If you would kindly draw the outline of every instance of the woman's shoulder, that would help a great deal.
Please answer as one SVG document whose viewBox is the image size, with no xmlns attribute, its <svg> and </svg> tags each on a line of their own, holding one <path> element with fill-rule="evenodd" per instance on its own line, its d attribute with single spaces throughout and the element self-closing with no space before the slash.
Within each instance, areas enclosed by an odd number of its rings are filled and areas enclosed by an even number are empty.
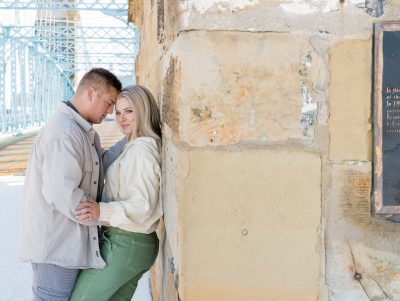
<svg viewBox="0 0 400 301">
<path fill-rule="evenodd" d="M 139 156 L 142 158 L 153 158 L 159 161 L 160 155 L 160 148 L 159 143 L 155 138 L 149 137 L 139 137 L 129 142 L 126 146 L 126 151 L 127 155 L 135 156 Z"/>
</svg>

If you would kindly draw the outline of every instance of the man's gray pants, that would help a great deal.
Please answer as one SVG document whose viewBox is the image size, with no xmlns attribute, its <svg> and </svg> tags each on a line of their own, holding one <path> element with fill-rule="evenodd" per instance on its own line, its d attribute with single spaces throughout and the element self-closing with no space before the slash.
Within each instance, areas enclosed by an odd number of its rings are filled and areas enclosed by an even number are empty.
<svg viewBox="0 0 400 301">
<path fill-rule="evenodd" d="M 33 301 L 68 301 L 68 300 L 73 289 L 80 270 L 78 269 L 70 269 L 52 264 L 38 263 L 32 263 L 33 277 L 32 289 L 33 291 Z"/>
</svg>

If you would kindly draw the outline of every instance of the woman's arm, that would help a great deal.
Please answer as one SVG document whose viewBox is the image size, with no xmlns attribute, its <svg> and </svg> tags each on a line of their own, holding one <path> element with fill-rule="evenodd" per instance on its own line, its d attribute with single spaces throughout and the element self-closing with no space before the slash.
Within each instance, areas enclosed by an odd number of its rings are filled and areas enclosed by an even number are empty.
<svg viewBox="0 0 400 301">
<path fill-rule="evenodd" d="M 124 156 L 119 163 L 120 167 L 120 171 L 118 175 L 118 182 L 119 190 L 115 192 L 119 194 L 115 197 L 115 201 L 107 203 L 83 202 L 81 209 L 76 212 L 78 219 L 82 222 L 93 220 L 100 220 L 100 222 L 117 227 L 123 225 L 133 225 L 139 228 L 150 226 L 159 219 L 160 215 L 155 213 L 159 200 L 160 180 L 161 174 L 160 165 L 157 157 L 142 145 L 134 145 Z"/>
<path fill-rule="evenodd" d="M 160 165 L 157 156 L 143 144 L 138 144 L 133 146 L 125 155 L 119 163 L 120 169 L 118 181 L 119 190 L 115 201 L 107 203 L 100 202 L 100 216 L 99 220 L 108 223 L 112 226 L 117 226 L 132 224 L 141 227 L 152 224 L 160 217 L 153 215 L 159 201 L 160 180 L 161 174 Z"/>
</svg>

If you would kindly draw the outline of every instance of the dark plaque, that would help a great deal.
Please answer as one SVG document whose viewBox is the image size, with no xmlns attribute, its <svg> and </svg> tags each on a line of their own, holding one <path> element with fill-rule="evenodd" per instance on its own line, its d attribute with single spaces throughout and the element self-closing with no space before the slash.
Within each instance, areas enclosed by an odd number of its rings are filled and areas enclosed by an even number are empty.
<svg viewBox="0 0 400 301">
<path fill-rule="evenodd" d="M 387 216 L 395 216 L 400 217 L 400 23 L 383 23 L 375 25 L 375 64 L 374 125 L 374 205 L 375 213 Z"/>
</svg>

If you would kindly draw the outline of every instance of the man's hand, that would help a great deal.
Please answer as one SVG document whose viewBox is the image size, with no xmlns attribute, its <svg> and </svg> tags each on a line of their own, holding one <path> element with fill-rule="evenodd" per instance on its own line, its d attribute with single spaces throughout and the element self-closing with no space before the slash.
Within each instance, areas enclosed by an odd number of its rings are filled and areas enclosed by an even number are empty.
<svg viewBox="0 0 400 301">
<path fill-rule="evenodd" d="M 100 205 L 96 201 L 89 199 L 88 200 L 80 202 L 78 206 L 78 209 L 75 211 L 76 217 L 80 223 L 91 221 L 98 221 L 98 220 L 100 216 Z"/>
</svg>

